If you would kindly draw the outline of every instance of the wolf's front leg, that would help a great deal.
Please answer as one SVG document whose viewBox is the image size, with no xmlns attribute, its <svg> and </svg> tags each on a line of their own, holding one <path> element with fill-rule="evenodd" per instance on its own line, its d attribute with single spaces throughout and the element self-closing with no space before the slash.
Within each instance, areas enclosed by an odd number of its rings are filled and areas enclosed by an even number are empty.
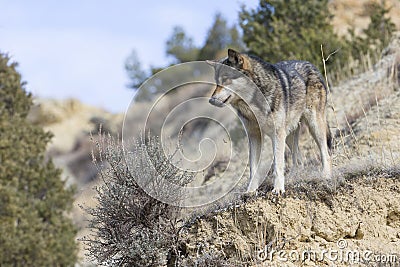
<svg viewBox="0 0 400 267">
<path fill-rule="evenodd" d="M 276 194 L 282 194 L 285 192 L 284 185 L 285 181 L 284 180 L 284 167 L 285 165 L 284 160 L 285 144 L 286 134 L 284 129 L 277 129 L 272 141 L 273 141 L 274 163 L 274 188 L 272 192 Z"/>
<path fill-rule="evenodd" d="M 260 176 L 260 170 L 259 165 L 261 149 L 262 144 L 261 135 L 257 133 L 248 133 L 249 135 L 249 149 L 250 171 L 250 181 L 247 190 L 247 192 L 252 192 L 256 191 L 259 186 L 260 185 L 262 176 Z"/>
</svg>

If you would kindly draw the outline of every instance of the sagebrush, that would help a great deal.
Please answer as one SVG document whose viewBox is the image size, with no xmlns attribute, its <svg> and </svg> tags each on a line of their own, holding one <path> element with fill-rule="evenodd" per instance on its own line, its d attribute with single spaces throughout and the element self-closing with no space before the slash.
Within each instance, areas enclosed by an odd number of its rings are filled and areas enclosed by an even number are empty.
<svg viewBox="0 0 400 267">
<path fill-rule="evenodd" d="M 88 256 L 95 262 L 101 265 L 111 266 L 115 265 L 122 266 L 163 266 L 167 264 L 174 266 L 179 256 L 179 232 L 183 224 L 180 220 L 180 211 L 179 202 L 182 198 L 182 192 L 171 191 L 169 181 L 183 186 L 192 180 L 193 173 L 180 170 L 171 163 L 169 155 L 165 155 L 157 137 L 151 137 L 133 142 L 131 148 L 124 147 L 121 142 L 109 136 L 101 135 L 96 142 L 96 150 L 94 154 L 94 162 L 100 170 L 102 184 L 96 188 L 98 205 L 93 208 L 85 208 L 92 217 L 89 227 L 93 231 L 91 235 L 82 239 L 88 246 Z M 154 190 L 161 194 L 156 199 L 149 195 L 140 185 L 144 180 L 148 182 Z M 174 198 L 177 205 L 169 205 L 159 200 L 162 194 L 170 194 L 170 199 Z"/>
</svg>

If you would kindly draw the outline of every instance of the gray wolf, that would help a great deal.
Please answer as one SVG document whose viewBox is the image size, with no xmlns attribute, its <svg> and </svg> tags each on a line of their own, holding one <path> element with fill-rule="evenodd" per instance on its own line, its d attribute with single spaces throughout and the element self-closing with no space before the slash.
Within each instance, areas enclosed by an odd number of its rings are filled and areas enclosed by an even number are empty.
<svg viewBox="0 0 400 267">
<path fill-rule="evenodd" d="M 327 90 L 322 76 L 316 67 L 309 62 L 293 60 L 279 62 L 275 64 L 271 64 L 255 56 L 245 53 L 241 53 L 228 48 L 228 57 L 215 61 L 206 61 L 214 67 L 216 87 L 209 101 L 213 105 L 220 107 L 230 104 L 237 112 L 244 124 L 249 138 L 250 172 L 250 180 L 247 191 L 252 192 L 256 191 L 258 187 L 267 174 L 256 174 L 260 156 L 263 133 L 271 138 L 274 158 L 273 162 L 274 186 L 273 193 L 278 194 L 284 193 L 285 189 L 284 185 L 285 149 L 287 145 L 291 152 L 294 166 L 298 165 L 299 153 L 298 143 L 300 123 L 304 121 L 319 148 L 323 167 L 323 176 L 330 179 L 332 170 L 330 150 L 332 146 L 332 140 L 330 130 L 326 118 Z M 256 95 L 255 89 L 262 93 L 264 99 L 260 100 Z M 248 80 L 257 86 L 249 86 Z"/>
</svg>

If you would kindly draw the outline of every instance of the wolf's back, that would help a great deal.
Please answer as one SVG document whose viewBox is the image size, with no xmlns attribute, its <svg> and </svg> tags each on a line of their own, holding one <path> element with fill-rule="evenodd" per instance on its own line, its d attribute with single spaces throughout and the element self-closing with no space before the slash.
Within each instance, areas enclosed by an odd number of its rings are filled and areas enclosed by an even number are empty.
<svg viewBox="0 0 400 267">
<path fill-rule="evenodd" d="M 306 84 L 318 83 L 322 83 L 322 84 L 326 90 L 326 87 L 325 82 L 322 76 L 322 75 L 316 66 L 311 63 L 307 61 L 293 60 L 289 60 L 287 61 L 282 61 L 275 64 L 277 67 L 282 69 L 289 73 L 293 73 L 293 71 L 297 72 L 299 74 Z"/>
</svg>

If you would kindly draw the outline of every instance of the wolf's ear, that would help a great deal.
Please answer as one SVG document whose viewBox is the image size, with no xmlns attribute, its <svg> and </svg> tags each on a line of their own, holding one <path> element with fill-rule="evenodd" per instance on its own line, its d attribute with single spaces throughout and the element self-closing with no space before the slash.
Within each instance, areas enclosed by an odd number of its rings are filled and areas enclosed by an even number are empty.
<svg viewBox="0 0 400 267">
<path fill-rule="evenodd" d="M 229 62 L 235 65 L 241 64 L 240 63 L 240 62 L 242 59 L 242 57 L 239 52 L 236 51 L 232 49 L 228 49 L 228 58 Z"/>
<path fill-rule="evenodd" d="M 206 63 L 211 66 L 213 67 L 217 65 L 215 64 L 218 62 L 211 60 L 206 60 Z"/>
<path fill-rule="evenodd" d="M 232 49 L 228 49 L 228 61 L 234 66 L 236 66 L 242 69 L 247 69 L 249 64 L 248 65 L 248 60 L 240 53 Z"/>
</svg>

